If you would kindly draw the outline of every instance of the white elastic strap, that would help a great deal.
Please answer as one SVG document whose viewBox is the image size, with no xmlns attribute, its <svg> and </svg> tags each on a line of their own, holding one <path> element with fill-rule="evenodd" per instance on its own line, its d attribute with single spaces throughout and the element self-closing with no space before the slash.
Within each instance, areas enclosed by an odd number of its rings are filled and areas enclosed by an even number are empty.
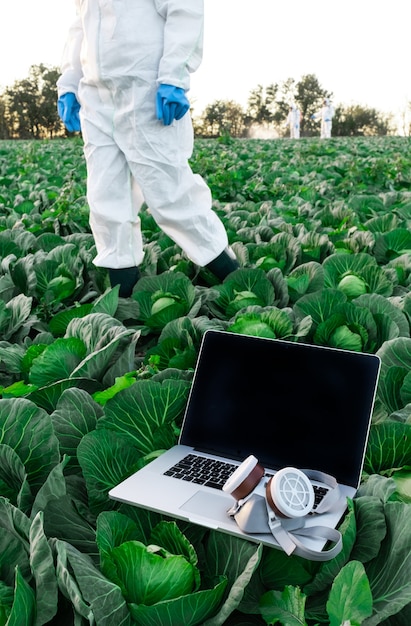
<svg viewBox="0 0 411 626">
<path fill-rule="evenodd" d="M 337 529 L 321 526 L 304 527 L 296 529 L 293 533 L 286 530 L 269 506 L 267 500 L 266 503 L 268 518 L 268 525 L 273 536 L 289 557 L 294 552 L 297 547 L 299 548 L 299 555 L 311 560 L 320 561 L 326 561 L 335 557 L 342 550 L 342 535 Z M 297 535 L 313 538 L 319 538 L 331 541 L 336 545 L 327 550 L 316 550 L 308 548 L 295 536 Z"/>
<path fill-rule="evenodd" d="M 316 526 L 314 527 L 307 527 L 303 529 L 299 529 L 293 536 L 294 542 L 299 549 L 301 555 L 311 560 L 320 561 L 328 561 L 338 555 L 342 548 L 342 534 L 336 529 L 320 526 Z M 334 543 L 334 546 L 327 550 L 313 550 L 307 547 L 295 537 L 296 534 L 309 537 L 316 537 L 328 540 Z"/>
<path fill-rule="evenodd" d="M 238 513 L 241 507 L 240 503 L 237 500 L 234 505 L 229 509 L 227 510 L 227 514 L 228 516 L 233 517 Z"/>
<path fill-rule="evenodd" d="M 280 522 L 272 511 L 268 511 L 268 524 L 273 537 L 277 540 L 279 544 L 288 556 L 290 556 L 296 548 L 296 544 L 291 537 L 291 536 L 283 527 Z"/>
<path fill-rule="evenodd" d="M 337 480 L 332 476 L 320 471 L 314 470 L 306 470 L 302 470 L 310 480 L 315 480 L 324 484 L 330 488 L 314 512 L 316 514 L 320 514 L 332 509 L 341 498 L 341 494 Z"/>
<path fill-rule="evenodd" d="M 244 504 L 254 496 L 254 490 L 253 490 L 245 497 L 235 502 L 231 508 L 227 511 L 227 514 L 232 517 L 234 517 L 240 510 Z"/>
</svg>

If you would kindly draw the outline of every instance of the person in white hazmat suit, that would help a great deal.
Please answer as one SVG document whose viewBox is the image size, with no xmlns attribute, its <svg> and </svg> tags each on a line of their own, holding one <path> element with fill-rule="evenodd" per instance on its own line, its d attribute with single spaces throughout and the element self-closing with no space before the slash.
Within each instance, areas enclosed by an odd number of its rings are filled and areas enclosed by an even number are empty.
<svg viewBox="0 0 411 626">
<path fill-rule="evenodd" d="M 300 132 L 301 114 L 300 110 L 297 105 L 293 104 L 290 108 L 287 118 L 287 123 L 289 127 L 290 134 L 290 138 L 296 138 L 296 139 L 300 138 Z"/>
<path fill-rule="evenodd" d="M 145 256 L 138 212 L 145 201 L 157 224 L 186 254 L 194 264 L 207 268 L 221 280 L 239 265 L 230 247 L 223 223 L 212 209 L 211 192 L 204 180 L 192 171 L 188 162 L 193 150 L 193 130 L 186 93 L 190 86 L 190 74 L 199 67 L 202 57 L 204 11 L 203 0 L 76 0 L 77 17 L 70 28 L 62 59 L 61 74 L 57 82 L 59 114 L 68 131 L 82 131 L 87 169 L 87 197 L 90 210 L 90 223 L 97 250 L 94 265 L 108 269 L 111 285 L 120 285 L 120 296 L 130 296 L 140 274 L 138 267 Z"/>
<path fill-rule="evenodd" d="M 334 108 L 329 98 L 324 98 L 323 105 L 320 111 L 312 116 L 312 119 L 321 119 L 320 138 L 330 138 L 332 129 L 332 120 L 334 116 L 335 112 Z"/>
</svg>

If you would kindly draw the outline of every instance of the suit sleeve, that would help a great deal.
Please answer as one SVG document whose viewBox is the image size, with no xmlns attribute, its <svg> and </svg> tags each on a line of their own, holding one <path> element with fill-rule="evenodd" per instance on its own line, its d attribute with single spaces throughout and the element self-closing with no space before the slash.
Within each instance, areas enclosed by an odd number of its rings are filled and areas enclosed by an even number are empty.
<svg viewBox="0 0 411 626">
<path fill-rule="evenodd" d="M 69 28 L 68 36 L 64 47 L 61 65 L 61 75 L 57 82 L 58 95 L 60 96 L 68 92 L 73 92 L 78 98 L 78 86 L 82 75 L 82 71 L 80 57 L 80 53 L 83 37 L 83 31 L 79 8 L 79 0 L 76 0 L 76 18 Z"/>
<path fill-rule="evenodd" d="M 190 86 L 190 74 L 196 71 L 201 64 L 203 51 L 204 9 L 203 0 L 155 0 L 156 9 L 165 21 L 163 54 L 159 66 L 157 84 L 170 84 L 188 90 Z"/>
</svg>

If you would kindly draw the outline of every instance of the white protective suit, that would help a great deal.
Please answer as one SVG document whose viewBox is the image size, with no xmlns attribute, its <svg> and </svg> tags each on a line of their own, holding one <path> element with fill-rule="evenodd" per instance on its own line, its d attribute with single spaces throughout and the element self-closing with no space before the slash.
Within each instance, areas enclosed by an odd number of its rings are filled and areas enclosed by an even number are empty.
<svg viewBox="0 0 411 626">
<path fill-rule="evenodd" d="M 90 224 L 98 252 L 93 264 L 108 268 L 125 268 L 139 266 L 144 256 L 139 214 L 142 203 L 146 202 L 157 224 L 197 265 L 204 266 L 217 257 L 228 245 L 227 234 L 221 221 L 213 210 L 210 190 L 202 178 L 192 172 L 188 162 L 193 150 L 193 129 L 189 113 L 168 127 L 156 118 L 156 91 L 161 83 L 189 90 L 191 73 L 197 69 L 202 58 L 203 22 L 203 0 L 76 0 L 77 18 L 70 29 L 63 55 L 62 72 L 57 84 L 59 97 L 68 92 L 75 93 L 81 105 L 80 116 L 87 168 L 87 196 L 90 209 Z"/>
<path fill-rule="evenodd" d="M 298 107 L 293 104 L 290 109 L 289 113 L 287 117 L 287 122 L 289 126 L 290 132 L 290 138 L 300 138 L 300 131 L 301 113 Z"/>
<path fill-rule="evenodd" d="M 334 116 L 335 111 L 333 106 L 328 98 L 326 98 L 320 112 L 313 117 L 319 117 L 321 120 L 320 138 L 331 138 L 332 120 Z"/>
</svg>

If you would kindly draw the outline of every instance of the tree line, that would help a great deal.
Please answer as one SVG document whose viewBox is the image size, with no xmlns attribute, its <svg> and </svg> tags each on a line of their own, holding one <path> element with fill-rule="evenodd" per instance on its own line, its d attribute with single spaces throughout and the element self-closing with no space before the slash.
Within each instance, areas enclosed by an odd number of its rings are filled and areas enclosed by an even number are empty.
<svg viewBox="0 0 411 626">
<path fill-rule="evenodd" d="M 333 99 L 333 94 L 322 87 L 314 74 L 304 75 L 298 83 L 293 78 L 264 87 L 260 85 L 250 92 L 246 109 L 232 101 L 218 101 L 208 105 L 199 119 L 195 120 L 195 134 L 206 137 L 217 137 L 225 134 L 238 137 L 262 136 L 285 137 L 290 133 L 286 122 L 291 103 L 297 104 L 302 116 L 300 127 L 302 137 L 319 136 L 319 122 L 311 117 L 319 112 L 325 98 Z M 395 134 L 396 130 L 391 115 L 382 113 L 375 109 L 358 105 L 345 106 L 340 104 L 335 107 L 335 113 L 332 124 L 332 136 L 381 136 Z M 406 134 L 410 134 L 411 129 L 408 127 Z"/>
<path fill-rule="evenodd" d="M 49 67 L 42 64 L 30 66 L 28 77 L 14 82 L 12 86 L 6 87 L 0 95 L 0 139 L 35 139 L 52 138 L 56 136 L 64 136 L 64 130 L 57 113 L 57 92 L 56 83 L 61 71 L 56 67 Z"/>
<path fill-rule="evenodd" d="M 291 101 L 299 106 L 302 115 L 301 128 L 301 137 L 319 136 L 319 123 L 312 119 L 312 115 L 318 112 L 325 97 L 332 99 L 333 94 L 322 87 L 314 74 L 307 74 L 298 82 L 291 78 L 279 83 L 274 83 L 266 87 L 260 85 L 251 91 L 245 109 L 234 101 L 218 100 L 208 105 L 198 118 L 192 110 L 195 135 L 199 137 L 218 137 L 227 135 L 233 137 L 250 137 L 257 136 L 286 137 L 289 133 L 286 121 Z M 0 139 L 38 139 L 62 137 L 68 134 L 60 120 L 57 113 L 57 92 L 56 83 L 61 71 L 56 67 L 51 67 L 41 64 L 31 66 L 28 77 L 14 82 L 12 86 L 6 87 L 0 95 Z M 381 136 L 395 133 L 392 116 L 361 105 L 336 105 L 332 131 L 332 136 Z M 411 129 L 407 127 L 405 134 L 410 135 Z"/>
</svg>

